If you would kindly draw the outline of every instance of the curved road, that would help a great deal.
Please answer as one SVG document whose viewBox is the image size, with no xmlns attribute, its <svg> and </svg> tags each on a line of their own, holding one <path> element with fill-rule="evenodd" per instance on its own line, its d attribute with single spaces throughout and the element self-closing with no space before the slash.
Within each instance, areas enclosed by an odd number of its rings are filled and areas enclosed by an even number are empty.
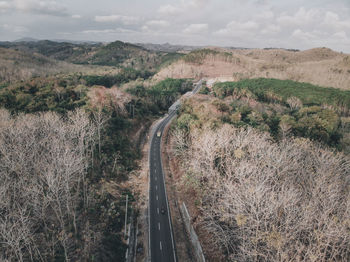
<svg viewBox="0 0 350 262">
<path fill-rule="evenodd" d="M 151 139 L 150 154 L 149 160 L 150 170 L 149 207 L 149 241 L 150 246 L 149 250 L 150 254 L 151 262 L 176 262 L 177 260 L 171 222 L 171 217 L 167 197 L 163 172 L 161 154 L 161 139 L 165 126 L 176 116 L 176 110 L 174 110 L 164 119 L 156 127 Z M 198 92 L 201 86 L 202 81 L 199 81 L 193 91 L 194 94 Z M 160 132 L 160 136 L 157 135 L 158 132 Z"/>
</svg>

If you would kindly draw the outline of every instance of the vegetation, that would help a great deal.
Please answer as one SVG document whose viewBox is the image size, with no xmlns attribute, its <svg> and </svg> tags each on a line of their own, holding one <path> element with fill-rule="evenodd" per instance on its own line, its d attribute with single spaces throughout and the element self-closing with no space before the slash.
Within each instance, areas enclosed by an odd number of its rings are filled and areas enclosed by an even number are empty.
<svg viewBox="0 0 350 262">
<path fill-rule="evenodd" d="M 202 64 L 205 58 L 209 55 L 218 55 L 219 53 L 220 52 L 210 49 L 198 49 L 200 50 L 195 50 L 191 52 L 185 56 L 183 58 L 184 61 L 190 63 L 198 64 Z"/>
<path fill-rule="evenodd" d="M 144 94 L 132 96 L 115 87 L 89 86 L 106 79 L 113 81 L 126 81 L 139 77 L 141 73 L 132 69 L 121 70 L 120 75 L 101 77 L 77 74 L 68 76 L 37 77 L 27 81 L 3 86 L 0 90 L 0 103 L 11 112 L 1 110 L 0 129 L 0 175 L 5 189 L 1 193 L 0 242 L 7 244 L 0 246 L 1 261 L 12 257 L 19 261 L 38 260 L 43 259 L 53 261 L 72 260 L 121 261 L 125 255 L 126 246 L 121 236 L 124 220 L 124 194 L 128 193 L 128 189 L 116 189 L 117 195 L 106 192 L 103 188 L 107 181 L 121 182 L 127 179 L 131 171 L 137 168 L 136 160 L 141 157 L 138 138 L 132 137 L 136 131 L 148 126 L 152 119 L 152 115 L 157 115 L 181 94 L 193 87 L 189 81 L 169 79 L 149 88 L 142 87 Z M 23 192 L 13 203 L 6 200 L 15 191 Z M 67 175 L 64 180 L 59 180 L 63 173 Z M 38 113 L 33 116 L 27 113 Z M 17 162 L 20 156 L 22 162 Z"/>
<path fill-rule="evenodd" d="M 258 79 L 244 80 L 237 82 L 219 83 L 214 86 L 214 93 L 220 97 L 225 97 L 234 95 L 234 92 L 247 91 L 251 92 L 258 101 L 265 102 L 275 102 L 287 104 L 287 99 L 291 97 L 296 97 L 301 100 L 302 103 L 307 106 L 318 105 L 330 105 L 338 108 L 348 114 L 350 109 L 350 91 L 346 91 L 333 88 L 326 88 L 306 83 L 302 83 L 289 80 L 284 80 L 260 78 Z"/>
<path fill-rule="evenodd" d="M 13 118 L 6 110 L 0 110 L 0 158 L 1 164 L 0 171 L 1 183 L 0 208 L 1 212 L 0 221 L 1 261 L 47 261 L 90 260 L 94 257 L 103 257 L 110 256 L 110 259 L 119 260 L 123 258 L 125 250 L 125 246 L 121 241 L 120 233 L 122 224 L 123 214 L 117 199 L 110 195 L 97 195 L 98 188 L 91 183 L 91 175 L 94 151 L 96 127 L 85 112 L 81 110 L 70 112 L 65 119 L 55 113 L 48 112 L 37 115 L 21 115 Z M 114 246 L 111 250 L 112 245 L 119 245 L 119 250 Z M 100 227 L 101 223 L 105 223 L 106 227 Z"/>
<path fill-rule="evenodd" d="M 147 71 L 140 71 L 130 68 L 126 68 L 121 70 L 117 75 L 87 75 L 82 77 L 86 82 L 86 86 L 101 85 L 107 87 L 111 87 L 114 85 L 118 85 L 134 80 L 139 79 L 137 78 L 147 79 L 154 75 L 153 74 L 153 73 L 146 70 Z"/>
<path fill-rule="evenodd" d="M 6 48 L 6 50 L 12 49 L 15 53 L 19 51 L 27 56 L 37 56 L 39 53 L 44 60 L 49 58 L 79 65 L 91 65 L 106 66 L 122 68 L 133 68 L 137 70 L 148 70 L 153 72 L 177 59 L 183 55 L 176 53 L 156 52 L 147 50 L 139 46 L 119 41 L 112 42 L 106 45 L 99 43 L 100 44 L 80 43 L 82 44 L 57 42 L 45 40 L 44 41 L 32 42 L 0 42 L 0 47 Z"/>
<path fill-rule="evenodd" d="M 233 124 L 237 127 L 248 125 L 267 131 L 277 140 L 291 135 L 305 137 L 318 141 L 337 148 L 346 152 L 350 152 L 349 143 L 347 135 L 350 131 L 347 126 L 342 123 L 348 120 L 350 95 L 349 91 L 327 88 L 323 89 L 320 87 L 304 83 L 299 83 L 287 80 L 265 79 L 254 79 L 235 82 L 222 83 L 216 84 L 213 88 L 213 94 L 220 99 L 213 102 L 217 110 L 222 112 L 221 118 L 222 122 Z M 305 96 L 301 95 L 304 89 Z M 293 86 L 295 86 L 295 92 L 293 92 Z M 226 109 L 224 111 L 222 103 Z"/>
<path fill-rule="evenodd" d="M 78 75 L 69 77 L 35 78 L 29 81 L 16 83 L 0 90 L 0 104 L 6 108 L 13 112 L 21 112 L 30 113 L 46 111 L 54 111 L 62 113 L 78 108 L 86 104 L 86 95 L 87 89 L 85 86 L 80 84 L 80 80 Z"/>
<path fill-rule="evenodd" d="M 201 235 L 206 235 L 201 240 L 209 260 L 218 261 L 348 261 L 350 257 L 349 220 L 350 213 L 349 160 L 349 116 L 344 107 L 348 107 L 349 93 L 340 90 L 326 89 L 323 94 L 320 87 L 302 83 L 269 79 L 254 79 L 231 83 L 221 83 L 214 86 L 211 93 L 204 87 L 200 95 L 186 101 L 181 107 L 181 111 L 172 130 L 173 151 L 182 168 L 178 190 L 191 196 L 187 201 L 197 209 L 195 220 Z M 301 94 L 300 89 L 305 90 L 305 98 Z M 293 93 L 293 83 L 296 87 Z"/>
<path fill-rule="evenodd" d="M 227 124 L 213 127 L 210 123 L 200 126 L 189 114 L 182 114 L 173 132 L 174 150 L 182 167 L 183 174 L 180 180 L 179 188 L 191 197 L 186 200 L 194 203 L 199 211 L 195 218 L 202 235 L 208 236 L 200 240 L 208 252 L 208 259 L 214 261 L 349 261 L 350 257 L 349 219 L 350 215 L 349 166 L 349 158 L 340 153 L 336 154 L 328 149 L 315 144 L 306 139 L 287 138 L 278 143 L 274 142 L 268 134 L 251 128 L 237 128 Z M 182 129 L 187 121 L 186 130 Z"/>
<path fill-rule="evenodd" d="M 192 82 L 188 80 L 182 79 L 169 79 L 164 80 L 149 88 L 142 86 L 137 86 L 134 88 L 127 89 L 129 93 L 137 97 L 139 106 L 137 107 L 137 111 L 142 115 L 151 113 L 152 114 L 158 114 L 165 111 L 183 94 L 187 92 L 192 90 Z"/>
</svg>

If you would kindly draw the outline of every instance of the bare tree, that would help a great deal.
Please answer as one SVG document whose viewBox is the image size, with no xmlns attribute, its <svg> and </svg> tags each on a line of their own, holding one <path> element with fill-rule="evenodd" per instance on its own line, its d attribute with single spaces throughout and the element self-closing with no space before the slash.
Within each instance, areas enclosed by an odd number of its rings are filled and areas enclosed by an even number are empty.
<svg viewBox="0 0 350 262">
<path fill-rule="evenodd" d="M 66 121 L 55 113 L 47 113 L 36 115 L 21 115 L 13 119 L 4 111 L 0 111 L 0 178 L 3 183 L 0 187 L 0 242 L 6 245 L 0 245 L 0 251 L 3 255 L 3 260 L 34 261 L 51 261 L 62 248 L 65 260 L 69 262 L 73 257 L 75 241 L 71 237 L 78 232 L 77 221 L 82 218 L 78 208 L 80 202 L 87 204 L 87 185 L 85 177 L 90 161 L 92 144 L 96 128 L 90 121 L 87 114 L 79 110 L 69 114 Z M 83 200 L 81 192 L 84 188 Z"/>
<path fill-rule="evenodd" d="M 191 129 L 191 145 L 185 154 L 192 156 L 182 160 L 187 171 L 182 183 L 195 190 L 200 204 L 200 225 L 211 235 L 209 244 L 222 252 L 228 261 L 350 261 L 350 236 L 349 232 L 350 202 L 350 162 L 348 157 L 321 147 L 305 139 L 285 139 L 279 144 L 273 143 L 269 135 L 249 128 L 239 130 L 225 124 L 224 126 L 215 130 L 205 127 L 201 129 Z"/>
</svg>

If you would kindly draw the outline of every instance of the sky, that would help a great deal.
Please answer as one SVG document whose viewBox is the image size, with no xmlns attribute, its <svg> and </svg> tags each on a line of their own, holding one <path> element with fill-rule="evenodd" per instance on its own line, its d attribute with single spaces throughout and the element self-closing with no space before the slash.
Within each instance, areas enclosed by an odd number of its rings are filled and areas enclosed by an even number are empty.
<svg viewBox="0 0 350 262">
<path fill-rule="evenodd" d="M 0 0 L 0 41 L 10 41 L 25 37 L 30 37 L 38 39 L 57 39 L 80 40 L 111 42 L 117 40 L 135 43 L 166 43 L 188 45 L 260 48 L 273 47 L 299 49 L 303 50 L 316 47 L 328 47 L 334 50 L 350 53 L 350 0 L 197 0 Z"/>
</svg>

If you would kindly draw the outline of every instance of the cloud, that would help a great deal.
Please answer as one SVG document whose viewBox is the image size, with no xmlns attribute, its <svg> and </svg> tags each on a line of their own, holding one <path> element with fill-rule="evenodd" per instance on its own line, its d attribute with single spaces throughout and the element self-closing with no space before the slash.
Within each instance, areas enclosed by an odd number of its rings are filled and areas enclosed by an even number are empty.
<svg viewBox="0 0 350 262">
<path fill-rule="evenodd" d="M 307 10 L 303 7 L 302 7 L 293 15 L 288 15 L 284 13 L 279 17 L 276 20 L 279 25 L 286 26 L 302 26 L 304 27 L 310 24 L 314 24 L 318 19 L 319 21 L 321 17 L 321 13 L 320 10 L 316 9 L 311 9 Z"/>
<path fill-rule="evenodd" d="M 266 10 L 256 15 L 258 16 L 255 17 L 265 20 L 269 20 L 274 18 L 275 16 L 274 12 L 273 12 L 270 10 Z"/>
<path fill-rule="evenodd" d="M 105 23 L 114 22 L 119 22 L 125 25 L 133 25 L 139 23 L 140 19 L 137 17 L 132 16 L 116 15 L 110 15 L 108 16 L 95 16 L 95 19 L 93 19 L 97 22 Z"/>
<path fill-rule="evenodd" d="M 226 25 L 226 27 L 215 32 L 213 33 L 220 36 L 246 36 L 252 34 L 254 34 L 259 27 L 260 27 L 258 23 L 254 21 L 250 21 L 244 22 L 232 21 Z"/>
<path fill-rule="evenodd" d="M 334 34 L 333 33 L 333 38 L 337 38 L 343 40 L 349 40 L 346 32 L 344 31 L 340 31 L 342 32 L 338 32 Z"/>
<path fill-rule="evenodd" d="M 172 5 L 167 5 L 159 7 L 158 12 L 159 13 L 163 15 L 175 15 L 181 12 L 181 9 Z"/>
<path fill-rule="evenodd" d="M 316 35 L 313 34 L 308 32 L 304 32 L 304 31 L 300 29 L 297 29 L 292 33 L 292 37 L 305 41 L 311 41 L 317 39 Z"/>
<path fill-rule="evenodd" d="M 330 11 L 327 11 L 323 22 L 324 25 L 332 29 L 337 31 L 342 30 L 350 30 L 350 20 L 341 20 L 338 14 L 335 13 Z"/>
<path fill-rule="evenodd" d="M 170 23 L 168 21 L 162 20 L 153 20 L 146 22 L 146 26 L 148 27 L 152 27 L 163 28 L 170 26 Z"/>
<path fill-rule="evenodd" d="M 273 24 L 269 24 L 271 25 L 267 25 L 266 28 L 265 26 L 261 32 L 263 34 L 276 34 L 280 32 L 281 32 L 281 27 L 277 25 Z"/>
<path fill-rule="evenodd" d="M 0 1 L 0 12 L 4 12 L 11 8 L 11 7 L 10 3 L 9 3 L 5 1 Z"/>
<path fill-rule="evenodd" d="M 190 25 L 183 30 L 183 33 L 188 34 L 195 34 L 202 33 L 208 30 L 208 24 L 192 24 Z"/>
<path fill-rule="evenodd" d="M 62 16 L 66 16 L 68 15 L 67 8 L 63 6 L 56 1 L 48 0 L 14 0 L 13 3 L 13 7 L 17 10 L 26 13 L 32 13 L 45 15 Z"/>
<path fill-rule="evenodd" d="M 162 6 L 159 7 L 158 12 L 159 13 L 162 15 L 175 15 L 186 12 L 186 11 L 191 10 L 202 8 L 203 8 L 211 1 L 209 0 L 189 0 L 191 1 L 185 0 L 181 0 L 181 2 L 179 4 L 175 5 L 170 5 L 170 4 Z"/>
<path fill-rule="evenodd" d="M 182 0 L 182 6 L 189 8 L 202 8 L 207 5 L 210 1 L 208 0 L 192 0 L 190 1 Z"/>
<path fill-rule="evenodd" d="M 108 34 L 125 33 L 135 33 L 136 31 L 123 28 L 117 28 L 113 29 L 109 29 L 93 30 L 85 30 L 80 33 L 87 34 Z"/>
<path fill-rule="evenodd" d="M 72 15 L 73 20 L 74 19 L 79 19 L 83 17 L 81 15 L 75 14 L 76 15 Z"/>
<path fill-rule="evenodd" d="M 6 24 L 2 25 L 2 28 L 7 31 L 15 33 L 22 33 L 30 31 L 26 28 L 22 26 L 18 26 L 14 25 L 13 25 Z"/>
</svg>

